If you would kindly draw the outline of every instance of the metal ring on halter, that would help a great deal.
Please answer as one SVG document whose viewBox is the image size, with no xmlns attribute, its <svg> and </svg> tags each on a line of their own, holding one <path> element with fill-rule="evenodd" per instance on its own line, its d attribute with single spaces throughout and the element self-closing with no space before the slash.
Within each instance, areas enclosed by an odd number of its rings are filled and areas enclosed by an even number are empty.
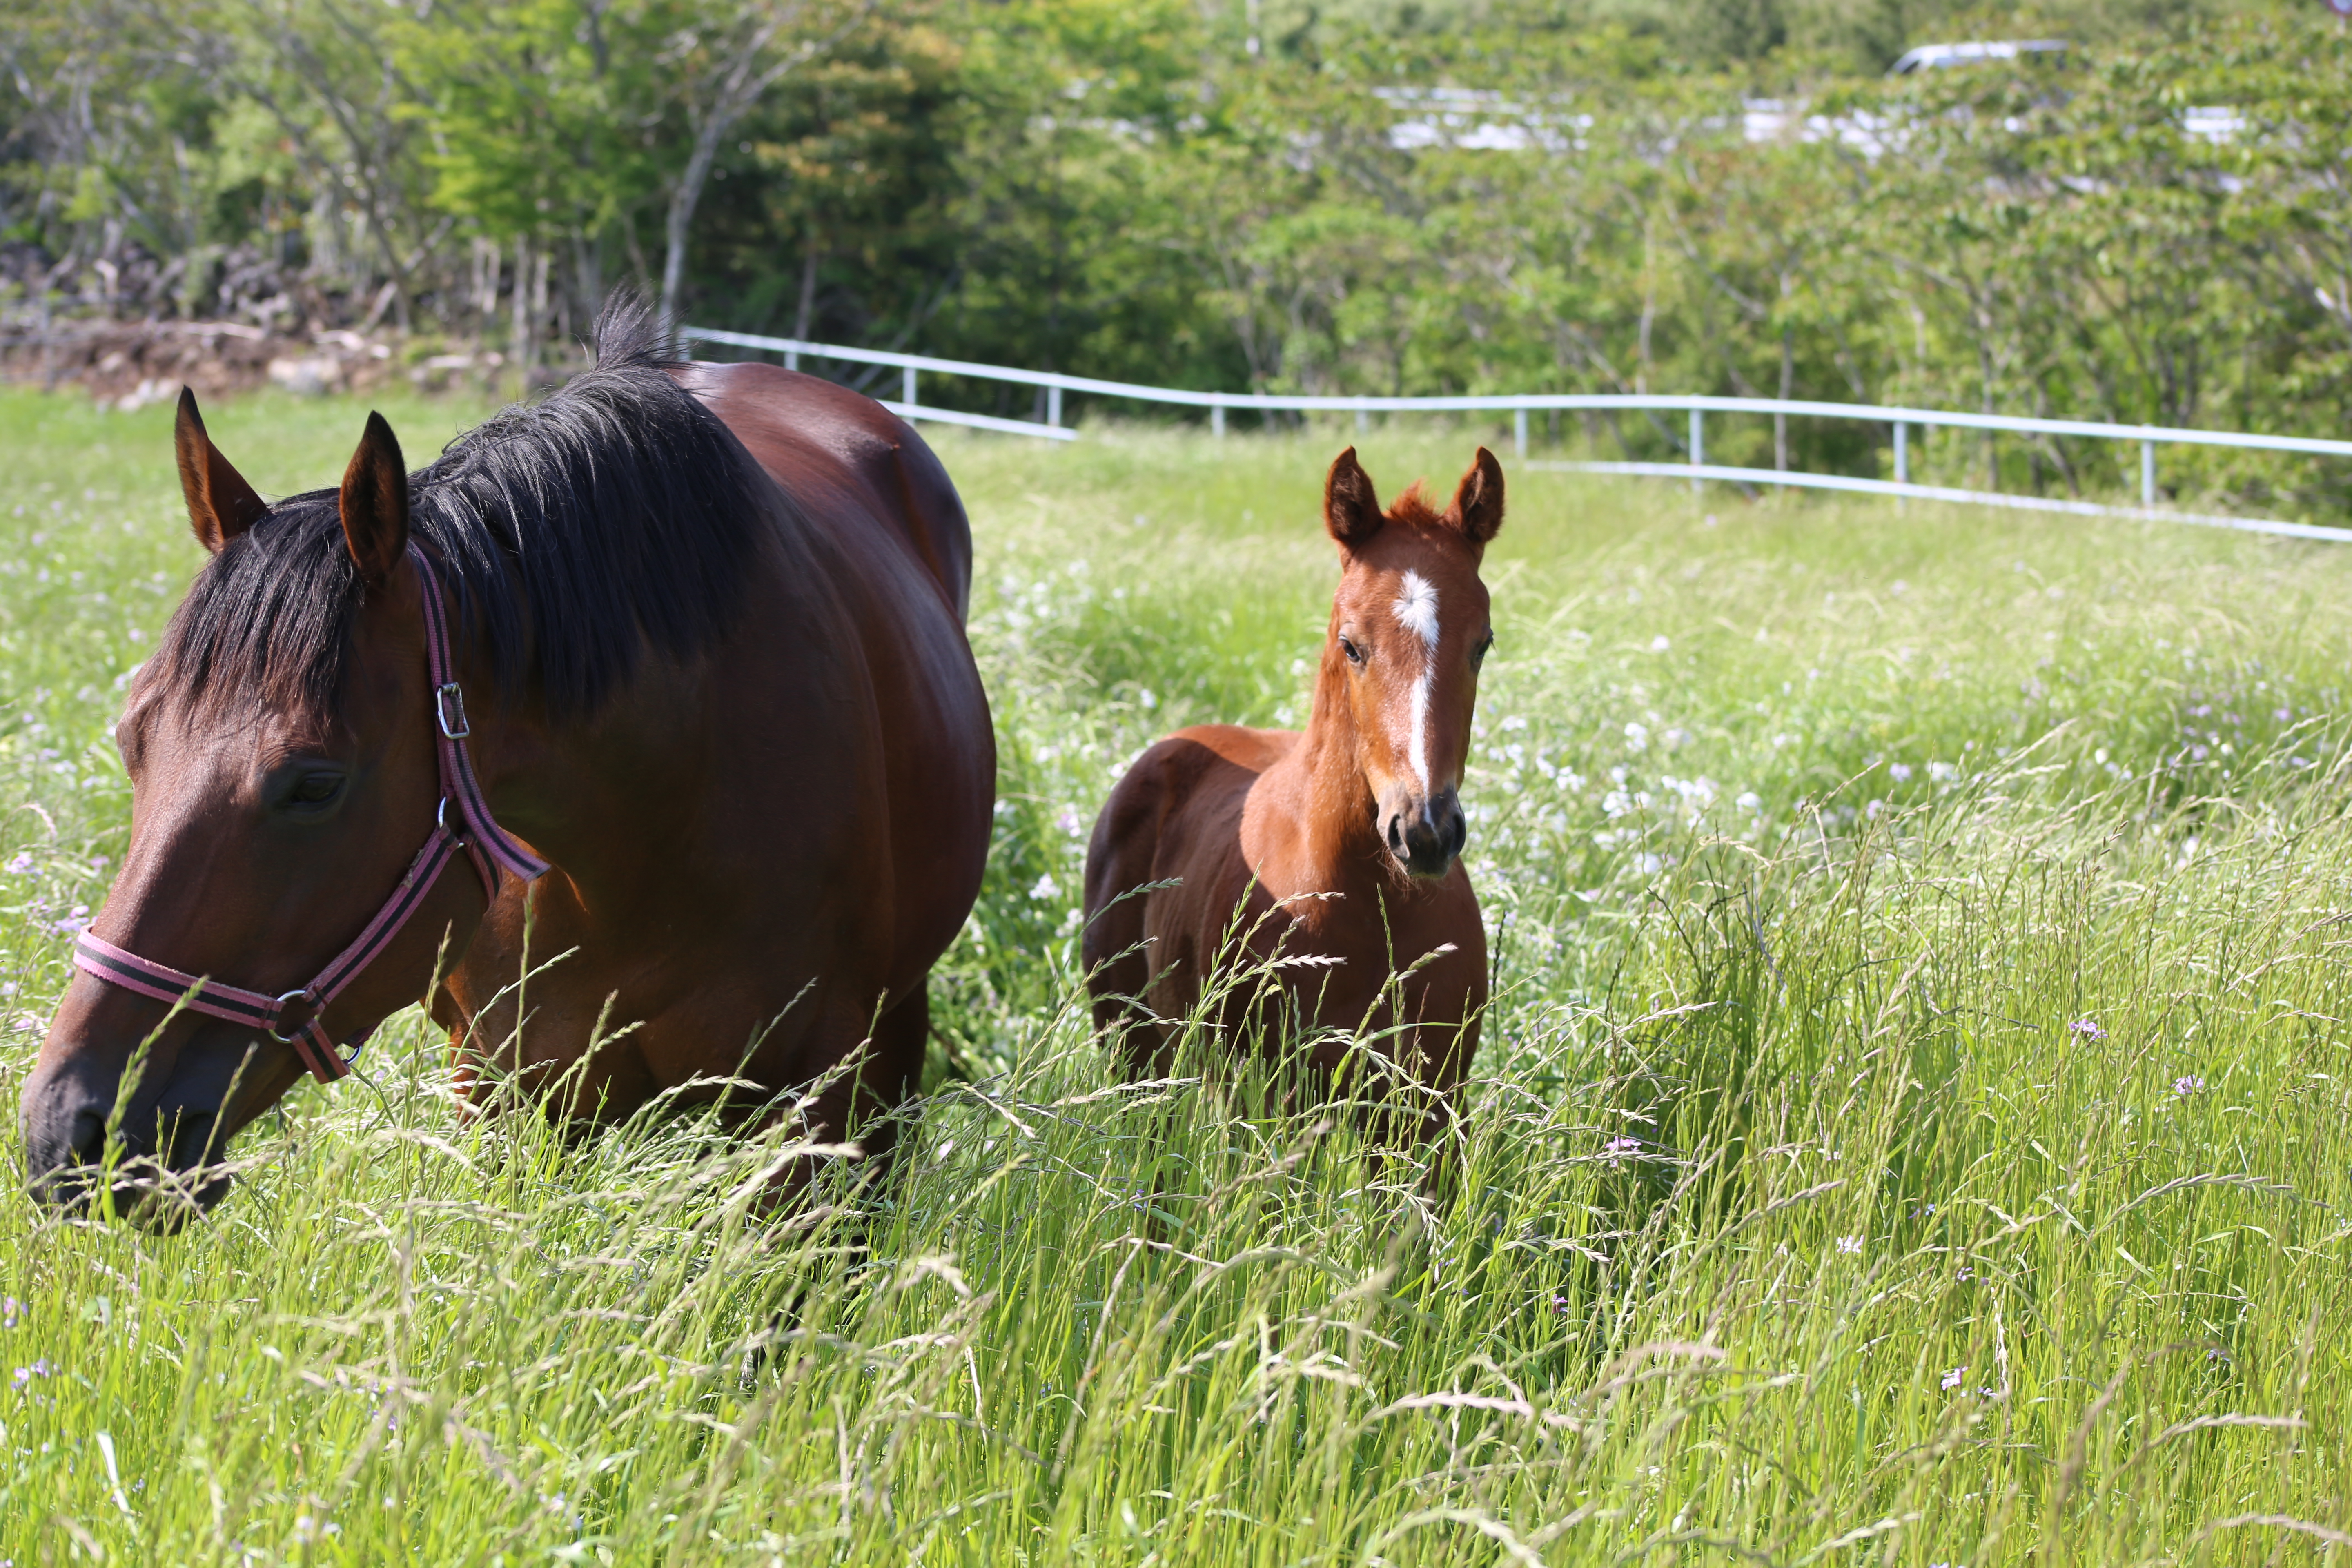
<svg viewBox="0 0 2352 1568">
<path fill-rule="evenodd" d="M 312 1017 L 289 1032 L 282 1032 L 276 1023 L 268 1026 L 268 1033 L 275 1039 L 282 1043 L 291 1044 L 305 1032 L 316 1018 L 318 1005 L 307 987 L 282 994 L 275 999 L 280 1013 L 288 1002 L 300 1000 L 312 1002 Z"/>
<path fill-rule="evenodd" d="M 461 834 L 446 829 L 446 814 L 451 799 L 446 795 L 441 798 L 436 813 L 436 824 L 444 832 L 449 832 L 454 844 L 458 848 L 469 847 L 468 840 Z"/>
</svg>

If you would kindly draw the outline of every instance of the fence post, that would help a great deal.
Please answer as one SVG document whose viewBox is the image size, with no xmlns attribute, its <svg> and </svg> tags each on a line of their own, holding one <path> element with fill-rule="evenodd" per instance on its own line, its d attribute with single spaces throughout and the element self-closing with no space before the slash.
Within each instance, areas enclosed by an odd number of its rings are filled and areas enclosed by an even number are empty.
<svg viewBox="0 0 2352 1568">
<path fill-rule="evenodd" d="M 1063 404 L 1063 388 L 1057 384 L 1047 387 L 1047 424 L 1057 428 L 1062 424 Z"/>
<path fill-rule="evenodd" d="M 1704 412 L 1697 408 L 1692 408 L 1688 419 L 1690 463 L 1695 469 L 1704 464 Z M 1693 497 L 1702 496 L 1704 480 L 1694 473 L 1691 482 Z"/>
<path fill-rule="evenodd" d="M 1897 421 L 1893 427 L 1894 477 L 1896 484 L 1901 485 L 1909 483 L 1909 471 L 1907 444 L 1907 425 Z M 1905 509 L 1905 498 L 1898 495 L 1895 502 L 1898 512 Z"/>
<path fill-rule="evenodd" d="M 917 387 L 917 373 L 914 367 L 907 366 L 902 371 L 902 402 L 909 406 L 918 405 Z"/>
<path fill-rule="evenodd" d="M 2153 509 L 2157 503 L 2157 484 L 2155 442 L 2144 439 L 2141 445 L 2141 490 L 2143 506 Z"/>
<path fill-rule="evenodd" d="M 1528 410 L 1523 406 L 1515 410 L 1515 450 L 1517 458 L 1522 461 L 1527 458 L 1528 444 Z"/>
<path fill-rule="evenodd" d="M 785 353 L 785 369 L 797 372 L 800 367 L 800 355 L 798 350 L 790 350 Z"/>
<path fill-rule="evenodd" d="M 1221 403 L 1212 404 L 1212 423 L 1213 434 L 1219 438 L 1223 438 L 1226 432 L 1225 406 Z"/>
</svg>

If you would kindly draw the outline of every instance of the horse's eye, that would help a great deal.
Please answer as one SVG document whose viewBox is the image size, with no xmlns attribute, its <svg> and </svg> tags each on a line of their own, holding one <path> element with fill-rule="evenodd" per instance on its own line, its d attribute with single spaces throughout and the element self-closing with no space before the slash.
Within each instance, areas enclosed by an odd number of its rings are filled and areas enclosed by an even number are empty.
<svg viewBox="0 0 2352 1568">
<path fill-rule="evenodd" d="M 1343 635 L 1339 639 L 1343 653 L 1351 664 L 1359 668 L 1362 667 L 1366 658 L 1366 654 L 1363 648 L 1351 639 Z"/>
<path fill-rule="evenodd" d="M 1491 629 L 1480 643 L 1475 646 L 1472 651 L 1472 659 L 1475 667 L 1482 666 L 1486 658 L 1495 646 L 1496 640 Z"/>
<path fill-rule="evenodd" d="M 301 776 L 288 794 L 287 804 L 298 807 L 315 807 L 331 804 L 339 795 L 345 783 L 341 774 L 325 772 L 315 772 Z"/>
</svg>

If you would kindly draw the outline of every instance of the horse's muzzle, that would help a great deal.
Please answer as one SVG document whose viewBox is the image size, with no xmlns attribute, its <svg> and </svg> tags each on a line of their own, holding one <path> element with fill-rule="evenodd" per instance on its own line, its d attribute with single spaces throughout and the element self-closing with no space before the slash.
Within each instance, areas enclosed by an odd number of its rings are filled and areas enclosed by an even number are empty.
<svg viewBox="0 0 2352 1568">
<path fill-rule="evenodd" d="M 20 1107 L 27 1188 L 42 1205 L 69 1215 L 126 1216 L 153 1230 L 169 1232 L 218 1201 L 231 1185 L 226 1172 L 216 1166 L 218 1111 L 196 1107 L 157 1105 L 152 1095 L 136 1097 L 109 1139 L 107 1127 L 116 1110 L 116 1086 L 70 1058 L 53 1069 L 37 1071 L 26 1085 Z"/>
<path fill-rule="evenodd" d="M 1383 837 L 1391 854 L 1411 875 L 1417 878 L 1443 877 L 1466 846 L 1466 818 L 1455 790 L 1450 786 L 1428 797 L 1407 799 L 1397 808 L 1387 813 Z"/>
</svg>

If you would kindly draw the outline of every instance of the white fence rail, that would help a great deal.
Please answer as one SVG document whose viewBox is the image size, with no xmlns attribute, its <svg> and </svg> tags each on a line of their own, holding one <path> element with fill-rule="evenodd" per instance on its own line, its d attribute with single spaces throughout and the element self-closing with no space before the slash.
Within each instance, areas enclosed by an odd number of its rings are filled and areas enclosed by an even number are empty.
<svg viewBox="0 0 2352 1568">
<path fill-rule="evenodd" d="M 1687 462 L 1546 462 L 1531 466 L 1550 470 L 1687 479 L 1696 492 L 1706 481 L 1827 489 L 2072 514 L 2141 518 L 2334 542 L 2352 542 L 2352 528 L 2185 511 L 2158 506 L 2157 449 L 2165 445 L 2205 446 L 2352 458 L 2352 441 L 1803 400 L 1664 395 L 1547 394 L 1402 397 L 1241 394 L 1162 387 L 885 351 L 691 327 L 680 330 L 682 339 L 781 353 L 791 369 L 805 359 L 899 368 L 901 397 L 883 405 L 900 416 L 1066 441 L 1077 435 L 1062 418 L 1065 392 L 1209 410 L 1213 432 L 1224 435 L 1227 410 L 1318 412 L 1512 412 L 1517 457 L 1527 458 L 1530 411 L 1685 411 L 1688 419 Z M 1941 427 L 2138 443 L 2140 502 L 2137 507 L 1913 483 L 1910 479 L 1910 432 Z M 1704 418 L 1711 413 L 1860 420 L 1891 426 L 1895 476 L 1891 480 L 1707 464 Z M 1042 387 L 1046 391 L 1046 418 L 1041 422 L 970 414 L 919 403 L 918 375 L 924 372 Z"/>
</svg>

